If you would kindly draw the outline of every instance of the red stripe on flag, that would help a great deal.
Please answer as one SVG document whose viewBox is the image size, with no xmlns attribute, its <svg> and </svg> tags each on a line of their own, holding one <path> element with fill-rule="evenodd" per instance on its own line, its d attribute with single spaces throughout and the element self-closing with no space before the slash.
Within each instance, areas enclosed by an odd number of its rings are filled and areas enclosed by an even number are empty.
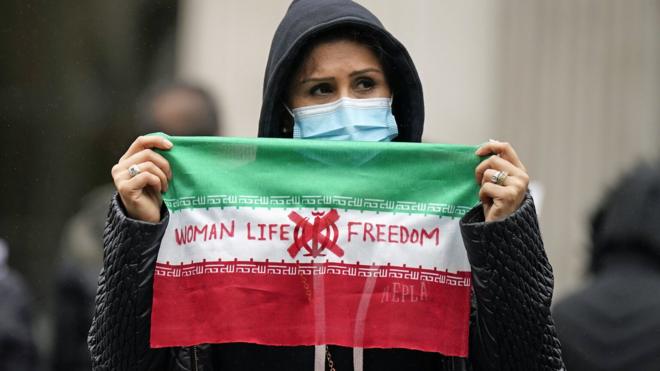
<svg viewBox="0 0 660 371">
<path fill-rule="evenodd" d="M 404 279 L 405 272 L 419 272 L 419 269 L 399 267 L 382 267 L 386 269 L 396 269 L 399 274 L 392 274 L 370 279 L 374 291 L 364 303 L 363 297 L 368 278 L 355 274 L 359 269 L 349 270 L 354 274 L 292 274 L 303 264 L 277 263 L 278 267 L 284 267 L 289 273 L 272 274 L 260 273 L 220 273 L 205 273 L 204 265 L 213 263 L 192 264 L 186 275 L 169 266 L 159 264 L 154 279 L 154 292 L 151 333 L 151 347 L 189 346 L 204 343 L 246 342 L 267 345 L 308 345 L 331 344 L 352 347 L 377 348 L 402 348 L 441 353 L 450 356 L 467 357 L 470 302 L 470 272 L 447 273 L 434 272 L 446 278 L 435 282 L 422 279 Z M 311 269 L 330 264 L 306 265 Z"/>
</svg>

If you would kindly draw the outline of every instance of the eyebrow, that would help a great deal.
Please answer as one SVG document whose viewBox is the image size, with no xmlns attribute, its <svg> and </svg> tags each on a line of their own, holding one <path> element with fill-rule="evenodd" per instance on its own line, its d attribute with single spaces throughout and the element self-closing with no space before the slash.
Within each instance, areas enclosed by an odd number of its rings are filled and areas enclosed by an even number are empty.
<svg viewBox="0 0 660 371">
<path fill-rule="evenodd" d="M 306 78 L 301 80 L 300 84 L 304 84 L 310 82 L 316 82 L 323 81 L 334 80 L 334 77 L 312 77 L 310 78 Z M 361 70 L 350 72 L 349 76 L 353 77 L 353 76 L 371 72 L 383 73 L 381 69 L 375 68 L 367 68 Z"/>
<path fill-rule="evenodd" d="M 349 76 L 353 76 L 369 72 L 372 72 L 383 73 L 380 69 L 371 67 L 373 68 L 368 68 L 361 70 L 355 71 L 349 74 Z"/>
</svg>

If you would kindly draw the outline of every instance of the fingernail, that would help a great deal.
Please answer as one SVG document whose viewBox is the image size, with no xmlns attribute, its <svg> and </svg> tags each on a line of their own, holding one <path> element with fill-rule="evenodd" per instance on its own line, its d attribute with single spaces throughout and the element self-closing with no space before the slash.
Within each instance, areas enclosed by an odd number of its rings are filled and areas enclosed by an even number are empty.
<svg viewBox="0 0 660 371">
<path fill-rule="evenodd" d="M 169 149 L 173 147 L 173 143 L 166 139 L 164 139 L 164 142 L 167 148 Z"/>
<path fill-rule="evenodd" d="M 488 142 L 493 143 L 498 143 L 500 142 L 494 139 L 489 139 Z"/>
</svg>

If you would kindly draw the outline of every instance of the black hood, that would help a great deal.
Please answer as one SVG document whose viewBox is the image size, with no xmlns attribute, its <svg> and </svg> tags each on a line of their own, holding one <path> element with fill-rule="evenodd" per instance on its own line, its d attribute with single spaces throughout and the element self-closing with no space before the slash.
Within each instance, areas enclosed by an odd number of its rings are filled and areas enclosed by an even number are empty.
<svg viewBox="0 0 660 371">
<path fill-rule="evenodd" d="M 289 7 L 287 12 L 277 29 L 272 42 L 264 79 L 263 96 L 258 135 L 262 137 L 287 137 L 282 131 L 282 120 L 284 93 L 291 75 L 291 68 L 306 41 L 320 33 L 336 27 L 349 26 L 369 30 L 382 44 L 387 60 L 393 71 L 388 78 L 393 94 L 393 112 L 397 121 L 399 132 L 398 141 L 420 142 L 423 133 L 424 108 L 422 86 L 414 65 L 405 47 L 389 33 L 372 13 L 360 5 L 348 0 L 295 0 Z"/>
<path fill-rule="evenodd" d="M 622 178 L 619 182 L 606 196 L 592 218 L 592 238 L 593 246 L 591 268 L 592 272 L 597 272 L 602 266 L 604 261 L 611 255 L 617 257 L 623 254 L 632 254 L 641 255 L 644 259 L 660 264 L 660 161 L 653 164 L 640 164 Z"/>
</svg>

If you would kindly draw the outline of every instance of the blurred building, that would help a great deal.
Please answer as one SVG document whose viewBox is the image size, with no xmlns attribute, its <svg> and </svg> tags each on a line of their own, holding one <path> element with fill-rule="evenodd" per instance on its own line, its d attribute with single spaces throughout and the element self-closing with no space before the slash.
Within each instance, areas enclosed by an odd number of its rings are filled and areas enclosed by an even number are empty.
<svg viewBox="0 0 660 371">
<path fill-rule="evenodd" d="M 545 244 L 555 271 L 557 295 L 570 291 L 579 281 L 585 256 L 587 216 L 605 186 L 618 174 L 640 158 L 650 158 L 660 153 L 657 144 L 660 138 L 660 0 L 503 0 L 499 1 L 463 0 L 420 0 L 404 2 L 357 0 L 378 15 L 389 30 L 407 46 L 419 70 L 425 91 L 426 111 L 425 142 L 479 143 L 491 138 L 512 142 L 534 179 L 543 185 L 545 198 L 541 220 Z M 179 37 L 178 75 L 208 82 L 225 105 L 226 134 L 237 136 L 256 135 L 264 69 L 271 38 L 290 1 L 230 0 L 198 0 L 183 4 Z"/>
</svg>

